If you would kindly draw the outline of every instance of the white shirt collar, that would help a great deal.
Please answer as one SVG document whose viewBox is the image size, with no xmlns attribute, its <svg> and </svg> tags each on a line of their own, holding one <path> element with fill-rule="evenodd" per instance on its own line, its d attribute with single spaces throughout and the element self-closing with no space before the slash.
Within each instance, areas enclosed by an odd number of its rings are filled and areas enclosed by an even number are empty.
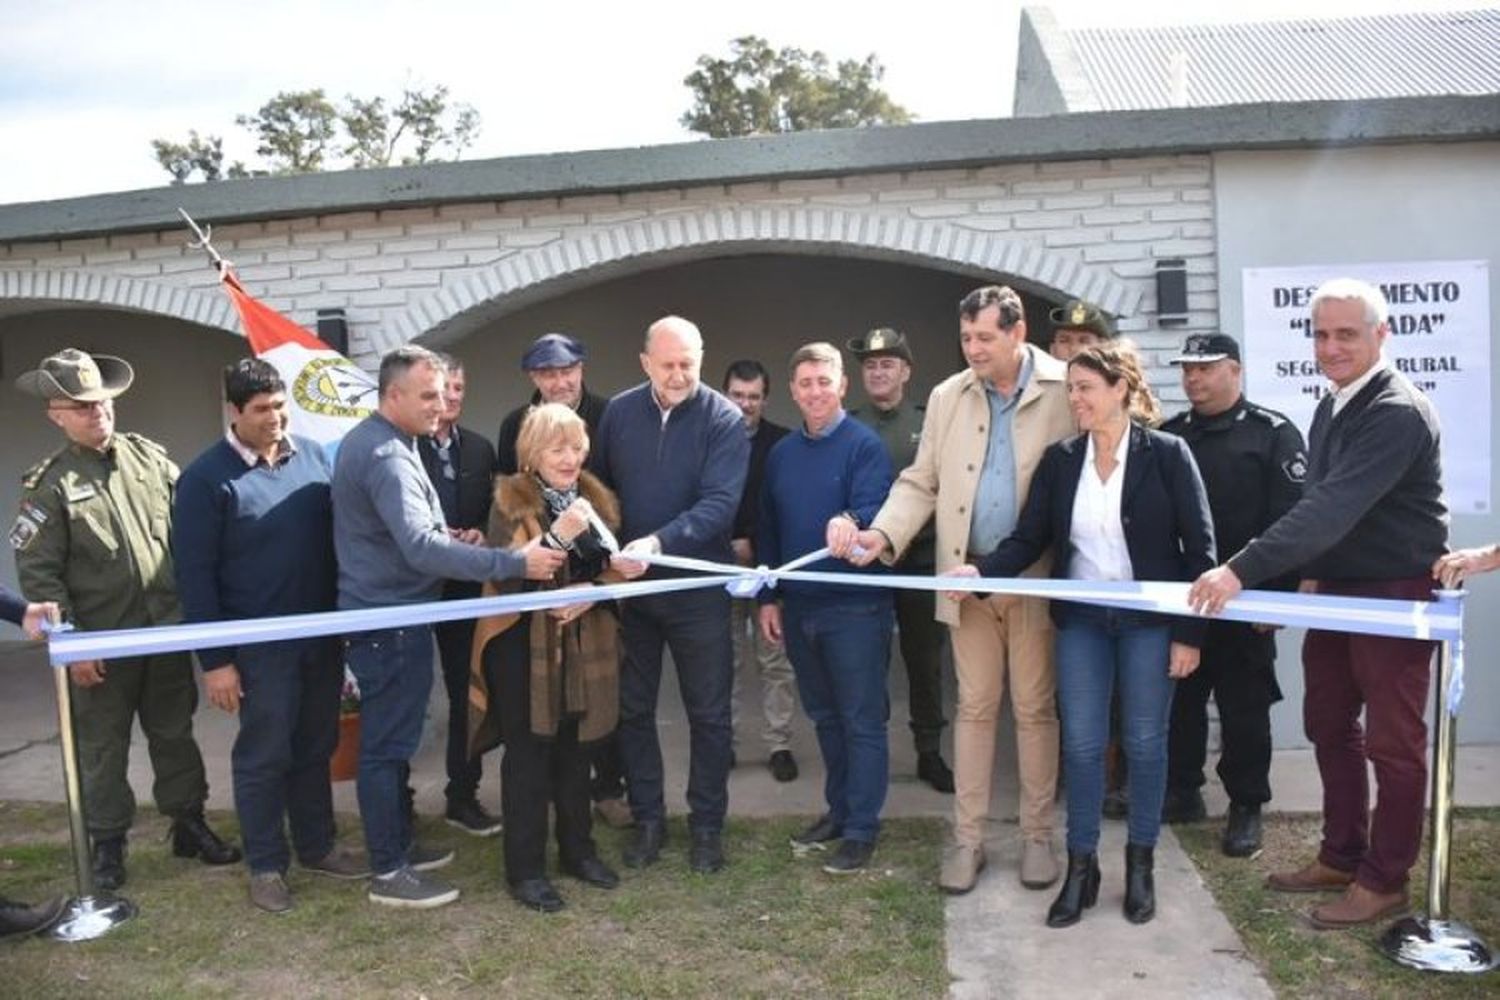
<svg viewBox="0 0 1500 1000">
<path fill-rule="evenodd" d="M 1332 415 L 1337 415 L 1368 383 L 1377 373 L 1388 367 L 1388 362 L 1382 352 L 1374 365 L 1363 374 L 1342 388 L 1333 385 L 1332 393 L 1334 398 Z"/>
<path fill-rule="evenodd" d="M 243 443 L 237 436 L 232 426 L 225 431 L 225 439 L 234 451 L 238 454 L 248 467 L 253 468 L 262 462 L 262 457 Z M 276 457 L 277 463 L 296 454 L 296 449 L 290 436 L 284 436 L 278 446 Z"/>
</svg>

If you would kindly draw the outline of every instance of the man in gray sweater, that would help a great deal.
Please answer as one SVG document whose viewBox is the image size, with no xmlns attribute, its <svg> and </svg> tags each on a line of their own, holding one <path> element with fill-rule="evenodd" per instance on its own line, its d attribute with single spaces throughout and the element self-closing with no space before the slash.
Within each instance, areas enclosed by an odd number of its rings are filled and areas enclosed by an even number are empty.
<svg viewBox="0 0 1500 1000">
<path fill-rule="evenodd" d="M 1331 385 L 1316 409 L 1309 435 L 1309 461 L 1302 499 L 1243 549 L 1193 583 L 1188 600 L 1195 609 L 1215 614 L 1242 589 L 1299 570 L 1305 592 L 1422 601 L 1432 598 L 1432 567 L 1447 548 L 1448 515 L 1442 491 L 1438 418 L 1432 403 L 1382 356 L 1389 331 L 1387 302 L 1379 289 L 1360 281 L 1339 279 L 1322 284 L 1310 301 L 1315 357 Z M 1279 892 L 1341 892 L 1340 896 L 1311 910 L 1311 922 L 1322 929 L 1372 923 L 1405 909 L 1407 876 L 1420 850 L 1426 783 L 1426 706 L 1434 642 L 1310 628 L 1303 644 L 1305 730 L 1314 747 L 1323 785 L 1324 835 L 1318 857 L 1299 870 L 1272 874 L 1267 883 Z M 1378 792 L 1372 817 L 1366 759 L 1373 763 Z"/>
<path fill-rule="evenodd" d="M 379 370 L 379 410 L 354 428 L 340 443 L 331 487 L 340 609 L 370 608 L 439 600 L 444 579 L 482 580 L 510 578 L 549 579 L 566 556 L 534 544 L 517 551 L 484 548 L 479 529 L 460 531 L 447 527 L 440 502 L 419 456 L 417 438 L 434 432 L 444 410 L 444 365 L 437 355 L 410 345 L 386 354 Z M 387 905 L 415 908 L 439 907 L 458 898 L 459 890 L 422 873 L 450 862 L 453 853 L 416 848 L 403 797 L 406 772 L 418 746 L 432 682 L 433 651 L 431 626 L 421 625 L 364 632 L 348 637 L 347 662 L 360 688 L 362 723 L 357 791 L 372 872 L 370 900 Z"/>
</svg>

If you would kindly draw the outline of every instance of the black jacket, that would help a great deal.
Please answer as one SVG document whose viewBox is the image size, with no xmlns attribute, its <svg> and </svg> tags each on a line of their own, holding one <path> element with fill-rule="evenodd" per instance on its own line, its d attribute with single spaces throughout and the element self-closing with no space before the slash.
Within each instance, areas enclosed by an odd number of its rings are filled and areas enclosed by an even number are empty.
<svg viewBox="0 0 1500 1000">
<path fill-rule="evenodd" d="M 491 501 L 495 454 L 487 439 L 473 430 L 460 426 L 458 430 L 458 447 L 455 458 L 458 486 L 456 500 L 451 500 L 439 483 L 442 472 L 435 441 L 429 436 L 419 437 L 418 446 L 424 469 L 436 488 L 443 507 L 444 518 L 450 528 L 487 530 Z M 481 585 L 464 581 L 448 581 L 443 589 L 445 597 L 478 596 Z"/>
<path fill-rule="evenodd" d="M 1242 395 L 1228 410 L 1207 417 L 1191 409 L 1171 418 L 1159 429 L 1183 438 L 1189 445 L 1206 488 L 1213 519 L 1216 548 L 1221 558 L 1229 558 L 1243 549 L 1293 507 L 1302 496 L 1307 469 L 1306 449 L 1301 433 L 1286 416 L 1249 402 Z M 1294 590 L 1299 580 L 1296 573 L 1289 573 L 1263 583 L 1261 589 Z"/>
<path fill-rule="evenodd" d="M 516 447 L 521 424 L 531 408 L 541 402 L 540 392 L 534 392 L 529 402 L 511 411 L 503 420 L 498 433 L 494 472 L 501 475 L 510 475 L 520 471 Z M 576 411 L 584 421 L 591 441 L 595 436 L 599 423 L 608 404 L 608 400 L 590 393 L 585 384 L 582 396 Z"/>
<path fill-rule="evenodd" d="M 1146 581 L 1191 581 L 1216 564 L 1213 526 L 1204 485 L 1186 443 L 1175 437 L 1132 424 L 1121 495 L 1121 521 L 1135 579 Z M 1078 435 L 1049 446 L 1032 480 L 1027 500 L 1012 534 L 977 563 L 982 576 L 1015 577 L 1051 548 L 1053 577 L 1067 580 L 1075 548 L 1071 541 L 1073 510 L 1087 452 L 1087 435 Z M 1201 646 L 1208 621 L 1185 616 L 1173 618 L 1173 641 Z M 1054 622 L 1064 626 L 1079 609 L 1077 603 L 1054 600 L 1049 603 Z"/>
<path fill-rule="evenodd" d="M 1432 403 L 1404 376 L 1389 366 L 1382 369 L 1333 417 L 1331 394 L 1319 403 L 1309 432 L 1309 467 L 1303 499 L 1254 542 L 1227 562 L 1247 588 L 1299 566 L 1303 578 L 1358 581 L 1404 579 L 1429 575 L 1433 563 L 1447 548 L 1448 514 L 1442 491 L 1438 418 Z"/>
</svg>

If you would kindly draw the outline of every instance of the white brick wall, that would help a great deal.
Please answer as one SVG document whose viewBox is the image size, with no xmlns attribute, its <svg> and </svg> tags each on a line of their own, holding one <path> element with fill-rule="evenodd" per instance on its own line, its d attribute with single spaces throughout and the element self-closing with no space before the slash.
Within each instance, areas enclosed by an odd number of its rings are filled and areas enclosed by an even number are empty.
<svg viewBox="0 0 1500 1000">
<path fill-rule="evenodd" d="M 1212 329 L 1218 319 L 1211 159 L 1204 154 L 861 175 L 336 214 L 217 227 L 213 239 L 251 291 L 311 327 L 317 308 L 342 305 L 350 318 L 352 354 L 369 366 L 390 345 L 428 332 L 431 324 L 463 323 L 462 311 L 494 296 L 597 267 L 600 277 L 628 271 L 632 259 L 729 240 L 796 252 L 893 257 L 1012 273 L 1022 281 L 1065 295 L 1110 297 L 1124 314 L 1119 325 L 1142 346 L 1164 396 L 1179 400 L 1174 374 L 1163 363 L 1187 332 Z M 186 233 L 176 230 L 93 239 L 0 245 L 0 272 L 80 271 L 213 295 L 216 278 L 200 251 L 188 249 Z M 1161 330 L 1154 321 L 1154 261 L 1165 256 L 1188 258 L 1190 312 L 1187 325 Z"/>
</svg>

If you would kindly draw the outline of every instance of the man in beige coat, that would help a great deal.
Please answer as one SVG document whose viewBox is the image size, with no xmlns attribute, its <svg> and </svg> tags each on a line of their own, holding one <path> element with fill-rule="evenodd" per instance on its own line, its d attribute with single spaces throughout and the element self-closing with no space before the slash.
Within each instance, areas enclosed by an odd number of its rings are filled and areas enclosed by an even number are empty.
<svg viewBox="0 0 1500 1000">
<path fill-rule="evenodd" d="M 828 539 L 832 552 L 864 565 L 878 557 L 889 563 L 899 558 L 930 516 L 935 516 L 938 575 L 994 548 L 1014 527 L 1035 470 L 1047 446 L 1075 432 L 1067 398 L 1065 365 L 1030 344 L 1020 297 L 1008 287 L 989 286 L 972 291 L 960 304 L 960 339 L 968 369 L 945 380 L 930 395 L 916 458 L 898 477 L 884 505 L 870 526 L 855 526 L 845 516 L 829 522 Z M 937 618 L 950 626 L 958 680 L 958 703 L 954 727 L 956 792 L 953 843 L 945 853 L 939 885 L 951 894 L 970 891 L 984 865 L 983 826 L 988 815 L 999 706 L 1008 682 L 1016 721 L 1020 778 L 1020 824 L 1024 840 L 1019 878 L 1029 888 L 1046 888 L 1059 874 L 1052 843 L 1059 738 L 1052 653 L 1052 627 L 1044 599 L 998 596 L 961 602 L 937 601 Z M 1046 576 L 1045 560 L 1027 569 L 1026 576 Z"/>
</svg>

